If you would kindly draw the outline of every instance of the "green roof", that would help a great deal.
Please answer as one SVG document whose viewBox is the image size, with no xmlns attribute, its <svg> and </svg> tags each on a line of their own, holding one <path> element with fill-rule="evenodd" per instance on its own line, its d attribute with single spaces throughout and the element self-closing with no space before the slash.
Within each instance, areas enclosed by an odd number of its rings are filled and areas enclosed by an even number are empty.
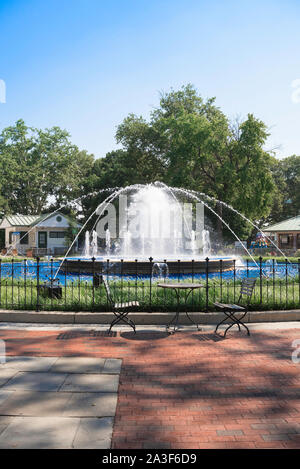
<svg viewBox="0 0 300 469">
<path fill-rule="evenodd" d="M 27 227 L 33 226 L 55 215 L 60 215 L 64 216 L 67 220 L 71 221 L 72 220 L 69 216 L 62 214 L 59 212 L 54 212 L 56 213 L 37 215 L 9 215 L 5 217 L 8 222 L 9 222 L 11 226 L 29 226 Z M 80 227 L 82 225 L 78 224 L 76 224 Z"/>
<path fill-rule="evenodd" d="M 275 232 L 284 231 L 282 232 L 289 231 L 299 231 L 300 233 L 300 215 L 297 216 L 289 219 L 288 219 L 270 226 L 264 227 L 264 231 L 268 232 L 270 231 Z"/>
<path fill-rule="evenodd" d="M 9 223 L 13 226 L 30 226 L 34 224 L 38 221 L 41 216 L 39 215 L 10 215 L 12 216 L 7 216 L 5 217 Z"/>
</svg>

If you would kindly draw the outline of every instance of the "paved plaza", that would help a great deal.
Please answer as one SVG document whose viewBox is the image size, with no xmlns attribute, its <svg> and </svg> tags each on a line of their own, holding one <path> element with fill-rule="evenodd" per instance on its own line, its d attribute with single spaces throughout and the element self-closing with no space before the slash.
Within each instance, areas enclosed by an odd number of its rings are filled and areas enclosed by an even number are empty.
<svg viewBox="0 0 300 469">
<path fill-rule="evenodd" d="M 0 338 L 6 342 L 7 362 L 0 366 L 0 448 L 178 448 L 300 448 L 300 363 L 292 359 L 293 351 L 295 357 L 295 340 L 300 339 L 300 323 L 251 325 L 251 336 L 235 331 L 228 333 L 226 340 L 214 335 L 212 326 L 205 326 L 200 333 L 191 327 L 169 336 L 162 328 L 139 328 L 136 336 L 130 330 L 119 328 L 115 336 L 94 333 L 102 327 L 45 326 L 40 327 L 0 325 Z"/>
<path fill-rule="evenodd" d="M 0 364 L 0 448 L 10 448 L 14 449 L 23 448 L 91 448 L 106 449 L 110 447 L 117 401 L 117 395 L 121 360 L 84 357 L 55 357 L 9 356 L 4 364 Z"/>
</svg>

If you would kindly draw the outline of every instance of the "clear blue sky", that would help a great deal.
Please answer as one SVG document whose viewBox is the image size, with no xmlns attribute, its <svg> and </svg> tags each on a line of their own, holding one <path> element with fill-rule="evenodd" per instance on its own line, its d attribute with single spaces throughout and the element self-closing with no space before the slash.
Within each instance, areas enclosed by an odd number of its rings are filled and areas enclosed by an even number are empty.
<svg viewBox="0 0 300 469">
<path fill-rule="evenodd" d="M 29 125 L 40 127 L 61 126 L 70 132 L 74 143 L 99 157 L 117 147 L 114 138 L 116 127 L 130 111 L 148 117 L 151 109 L 158 104 L 159 92 L 179 87 L 189 82 L 195 85 L 203 97 L 215 96 L 217 103 L 230 118 L 246 116 L 249 111 L 265 121 L 273 133 L 268 143 L 268 148 L 280 145 L 279 157 L 300 153 L 299 119 L 300 115 L 300 82 L 291 83 L 300 78 L 300 0 L 206 0 L 0 0 L 0 78 L 6 82 L 6 103 L 0 103 L 0 129 L 15 122 L 20 117 Z"/>
</svg>

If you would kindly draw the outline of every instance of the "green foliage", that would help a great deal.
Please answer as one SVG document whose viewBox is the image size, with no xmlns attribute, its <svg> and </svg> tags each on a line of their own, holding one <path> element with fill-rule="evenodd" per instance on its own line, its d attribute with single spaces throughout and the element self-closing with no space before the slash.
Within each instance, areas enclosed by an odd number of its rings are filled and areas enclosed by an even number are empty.
<svg viewBox="0 0 300 469">
<path fill-rule="evenodd" d="M 285 219 L 299 215 L 300 211 L 300 156 L 293 155 L 291 156 L 275 162 L 272 168 L 273 177 L 277 188 L 276 197 L 274 198 L 272 210 L 269 217 L 265 221 L 272 223 L 284 220 Z"/>
<path fill-rule="evenodd" d="M 95 159 L 85 151 L 81 151 L 71 143 L 69 134 L 58 127 L 42 130 L 29 127 L 21 119 L 14 125 L 3 130 L 0 134 L 0 217 L 9 213 L 35 214 L 55 209 L 79 196 L 111 187 L 119 187 L 139 183 L 150 183 L 158 180 L 170 185 L 200 191 L 229 204 L 257 224 L 271 223 L 299 214 L 300 200 L 300 156 L 292 156 L 279 161 L 264 149 L 268 133 L 264 123 L 250 114 L 242 121 L 230 122 L 223 112 L 216 106 L 214 97 L 205 101 L 191 84 L 180 89 L 161 94 L 159 106 L 152 111 L 148 120 L 130 113 L 117 128 L 116 140 L 123 148 L 107 153 L 106 157 Z M 247 239 L 253 231 L 253 227 L 223 205 L 207 200 L 205 201 L 219 214 L 242 239 Z M 84 199 L 82 203 L 83 216 L 88 217 L 100 202 L 106 197 L 108 193 L 101 193 Z M 212 225 L 217 228 L 219 239 L 223 236 L 232 241 L 234 236 L 213 214 L 207 212 Z M 65 212 L 71 214 L 70 208 Z"/>
<path fill-rule="evenodd" d="M 62 287 L 62 299 L 49 298 L 41 290 L 37 299 L 37 280 L 19 280 L 2 277 L 1 282 L 2 292 L 0 306 L 7 309 L 30 310 L 35 309 L 38 300 L 41 310 L 76 311 L 111 311 L 110 305 L 107 301 L 106 291 L 103 286 L 94 289 L 90 281 L 70 282 Z M 117 280 L 109 283 L 113 297 L 117 300 L 121 298 L 125 301 L 130 301 L 134 300 L 139 302 L 139 307 L 133 311 L 159 311 L 174 312 L 177 308 L 177 300 L 174 292 L 159 288 L 155 282 L 151 282 L 151 294 L 149 280 L 125 281 Z M 249 308 L 250 311 L 279 309 L 283 310 L 298 307 L 300 298 L 298 285 L 299 277 L 289 279 L 286 283 L 279 279 L 262 279 L 262 284 L 256 284 Z M 219 279 L 208 279 L 208 311 L 215 311 L 214 302 L 219 301 L 230 303 L 235 303 L 238 299 L 240 288 L 240 280 L 223 282 Z M 206 310 L 206 301 L 205 288 L 190 295 L 186 305 L 180 304 L 180 311 L 198 312 Z M 188 278 L 185 282 L 191 282 Z"/>
<path fill-rule="evenodd" d="M 77 225 L 76 216 L 76 215 L 73 211 L 70 215 L 72 216 L 70 217 L 68 217 L 68 221 L 69 225 L 66 231 L 65 244 L 67 249 L 71 244 L 72 244 L 75 238 L 79 231 L 79 229 Z"/>
<path fill-rule="evenodd" d="M 190 84 L 179 90 L 161 95 L 160 107 L 152 112 L 149 123 L 141 117 L 129 115 L 118 128 L 116 135 L 117 141 L 122 144 L 126 152 L 123 157 L 134 160 L 134 180 L 138 182 L 147 182 L 159 179 L 170 185 L 202 191 L 233 206 L 249 218 L 258 221 L 269 214 L 276 189 L 271 171 L 274 158 L 262 149 L 268 136 L 265 124 L 250 114 L 243 122 L 231 124 L 219 108 L 214 105 L 214 98 L 204 101 Z M 227 219 L 228 224 L 234 223 L 237 235 L 248 236 L 252 229 L 250 225 L 243 222 L 230 212 Z M 220 216 L 223 216 L 223 208 L 219 203 L 216 208 Z M 152 169 L 146 176 L 145 169 L 149 161 Z M 222 235 L 222 226 L 219 221 L 219 235 Z"/>
<path fill-rule="evenodd" d="M 18 120 L 15 125 L 4 129 L 0 135 L 0 178 L 1 182 L 0 193 L 0 203 L 4 198 L 7 204 L 1 209 L 7 213 L 40 214 L 49 204 L 49 197 L 54 201 L 53 205 L 58 206 L 73 199 L 81 193 L 82 181 L 91 172 L 94 159 L 92 155 L 88 155 L 85 151 L 81 151 L 69 141 L 69 134 L 58 127 L 43 130 L 27 127 L 23 120 Z"/>
</svg>

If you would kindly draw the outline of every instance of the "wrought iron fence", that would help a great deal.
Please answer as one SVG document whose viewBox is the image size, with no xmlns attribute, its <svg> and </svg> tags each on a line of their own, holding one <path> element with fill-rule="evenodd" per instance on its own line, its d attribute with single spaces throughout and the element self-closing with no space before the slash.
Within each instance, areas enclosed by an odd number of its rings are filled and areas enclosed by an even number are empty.
<svg viewBox="0 0 300 469">
<path fill-rule="evenodd" d="M 4 309 L 86 311 L 109 311 L 110 308 L 105 289 L 101 281 L 103 275 L 107 276 L 114 302 L 139 301 L 138 311 L 174 311 L 177 307 L 176 296 L 173 291 L 158 287 L 160 283 L 171 282 L 201 283 L 203 288 L 191 292 L 187 302 L 187 310 L 193 312 L 204 311 L 208 312 L 214 310 L 213 302 L 218 301 L 234 304 L 238 299 L 242 277 L 258 277 L 249 309 L 262 310 L 298 308 L 300 304 L 300 260 L 292 264 L 287 260 L 279 265 L 274 259 L 264 263 L 261 257 L 256 265 L 248 261 L 242 266 L 234 260 L 231 270 L 224 270 L 224 263 L 220 258 L 216 271 L 212 274 L 209 267 L 210 258 L 205 259 L 203 273 L 196 272 L 195 262 L 191 260 L 189 274 L 182 267 L 182 261 L 178 259 L 176 273 L 168 274 L 168 259 L 161 263 L 156 263 L 150 257 L 141 274 L 139 260 L 133 261 L 129 275 L 124 269 L 124 261 L 107 260 L 101 263 L 92 258 L 90 271 L 86 273 L 84 263 L 80 258 L 76 262 L 76 272 L 70 272 L 67 266 L 59 270 L 60 261 L 56 259 L 41 260 L 37 257 L 36 261 L 23 260 L 19 262 L 15 260 L 7 262 L 0 258 L 0 308 Z"/>
</svg>

